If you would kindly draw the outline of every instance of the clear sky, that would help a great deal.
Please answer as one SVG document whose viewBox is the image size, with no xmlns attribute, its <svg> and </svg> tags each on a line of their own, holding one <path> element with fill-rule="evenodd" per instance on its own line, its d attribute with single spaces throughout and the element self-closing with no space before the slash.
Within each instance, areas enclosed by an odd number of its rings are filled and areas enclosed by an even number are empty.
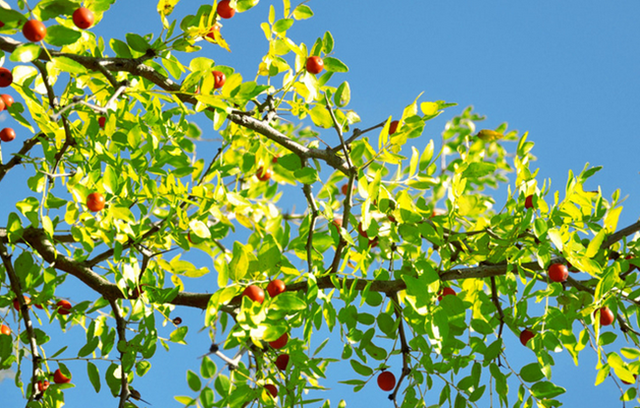
<svg viewBox="0 0 640 408">
<path fill-rule="evenodd" d="M 617 188 L 628 198 L 619 224 L 620 228 L 638 220 L 640 206 L 638 110 L 640 106 L 640 1 L 610 2 L 588 0 L 519 2 L 507 1 L 358 1 L 312 0 L 307 3 L 316 15 L 310 20 L 295 23 L 288 37 L 311 44 L 328 29 L 335 36 L 335 56 L 347 64 L 351 72 L 334 76 L 335 84 L 347 79 L 351 86 L 352 97 L 350 107 L 360 114 L 363 128 L 402 113 L 402 109 L 424 91 L 423 100 L 442 100 L 459 103 L 428 124 L 419 146 L 433 138 L 438 141 L 445 122 L 468 105 L 487 117 L 484 127 L 491 128 L 508 121 L 510 130 L 529 131 L 529 139 L 535 142 L 533 153 L 538 159 L 531 168 L 540 167 L 538 180 L 552 178 L 552 191 L 563 193 L 569 170 L 579 173 L 587 162 L 605 167 L 589 181 L 587 189 L 601 188 L 606 198 Z M 192 395 L 185 382 L 184 369 L 200 370 L 198 357 L 209 347 L 206 335 L 198 332 L 202 315 L 185 310 L 185 323 L 192 324 L 187 346 L 174 346 L 169 354 L 159 348 L 150 374 L 138 380 L 137 387 L 155 407 L 180 407 L 171 397 L 176 394 Z M 258 62 L 268 46 L 258 24 L 267 20 L 269 1 L 262 1 L 257 7 L 226 22 L 222 32 L 233 53 L 206 43 L 204 55 L 215 59 L 217 63 L 234 67 L 246 78 L 254 78 Z M 595 360 L 584 350 L 579 370 L 564 353 L 557 356 L 553 380 L 569 390 L 559 399 L 569 407 L 588 402 L 587 406 L 613 406 L 621 394 L 611 380 L 595 388 Z M 155 0 L 118 1 L 93 32 L 122 39 L 127 32 L 158 33 L 160 24 Z M 349 387 L 335 385 L 335 381 L 356 377 L 348 366 L 331 370 L 328 384 L 333 407 L 343 397 L 351 407 L 392 405 L 373 383 L 354 396 Z M 77 388 L 65 392 L 68 406 L 83 406 L 89 401 L 98 406 L 112 406 L 105 383 L 98 399 L 86 378 L 86 365 L 69 363 Z M 5 407 L 23 405 L 11 380 L 0 383 L 0 393 Z M 73 335 L 51 340 L 50 354 L 74 337 L 84 338 L 80 328 L 71 329 Z M 175 10 L 178 16 L 197 12 L 191 0 L 183 0 Z M 534 353 L 525 349 L 515 361 L 521 365 L 534 361 Z M 14 209 L 0 201 L 0 221 Z M 519 347 L 516 337 L 507 332 L 507 348 Z M 0 128 L 13 120 L 0 113 Z M 9 179 L 0 184 L 0 194 L 7 194 Z M 438 402 L 437 392 L 427 398 L 427 406 Z M 203 126 L 205 138 L 212 128 Z M 185 62 L 191 55 L 178 55 Z M 280 10 L 281 2 L 272 2 Z"/>
</svg>

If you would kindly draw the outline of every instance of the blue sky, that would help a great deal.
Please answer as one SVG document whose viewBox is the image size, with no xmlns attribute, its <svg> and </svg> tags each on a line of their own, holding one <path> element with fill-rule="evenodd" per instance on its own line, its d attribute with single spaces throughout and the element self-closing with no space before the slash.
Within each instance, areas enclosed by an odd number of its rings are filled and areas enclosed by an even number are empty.
<svg viewBox="0 0 640 408">
<path fill-rule="evenodd" d="M 428 124 L 422 140 L 438 139 L 446 121 L 470 104 L 479 113 L 487 116 L 484 127 L 491 128 L 508 121 L 510 129 L 529 132 L 529 139 L 536 143 L 533 153 L 539 159 L 531 166 L 540 168 L 538 180 L 552 178 L 552 191 L 563 191 L 569 169 L 577 173 L 588 163 L 605 167 L 591 179 L 588 189 L 601 188 L 607 198 L 618 188 L 627 199 L 619 227 L 637 221 L 640 205 L 638 111 L 640 107 L 640 2 L 562 1 L 513 2 L 509 1 L 325 1 L 313 0 L 308 3 L 316 15 L 310 20 L 295 23 L 288 37 L 311 44 L 328 29 L 336 41 L 335 56 L 347 64 L 351 72 L 333 77 L 336 84 L 346 79 L 351 85 L 352 97 L 350 107 L 358 112 L 365 127 L 400 113 L 422 91 L 422 100 L 442 100 L 459 103 Z M 209 346 L 205 333 L 197 334 L 201 315 L 185 311 L 185 323 L 192 324 L 190 346 L 175 346 L 169 354 L 159 348 L 151 373 L 137 382 L 144 397 L 156 406 L 181 406 L 170 402 L 175 394 L 190 395 L 184 375 L 186 367 L 198 372 L 198 357 Z M 264 0 L 255 8 L 224 22 L 223 35 L 232 49 L 232 54 L 206 43 L 204 53 L 220 64 L 233 66 L 247 78 L 254 78 L 257 64 L 268 46 L 258 24 L 266 20 L 269 2 Z M 589 400 L 591 406 L 611 406 L 621 395 L 611 380 L 595 388 L 595 361 L 586 350 L 578 370 L 565 354 L 558 355 L 553 379 L 569 390 L 560 400 L 570 407 Z M 120 0 L 93 31 L 123 39 L 126 32 L 157 32 L 160 25 L 155 9 L 156 1 L 140 0 L 133 2 Z M 349 388 L 333 385 L 329 396 L 334 407 L 344 397 L 351 408 L 379 402 L 387 397 L 373 383 L 354 396 Z M 79 364 L 74 381 L 78 388 L 65 392 L 68 406 L 77 406 L 95 395 L 86 378 L 86 368 Z M 0 383 L 0 395 L 8 395 L 8 406 L 22 406 L 11 380 Z M 195 1 L 183 0 L 175 12 L 179 16 L 197 11 L 189 8 Z M 525 364 L 533 361 L 534 354 L 526 349 L 515 362 Z M 84 337 L 77 327 L 69 335 L 51 343 L 59 345 L 75 336 Z M 96 400 L 101 407 L 111 403 L 105 388 Z M 329 381 L 338 380 L 351 370 L 332 370 Z M 519 346 L 516 338 L 507 332 L 507 349 Z M 0 186 L 0 193 L 6 192 L 9 182 L 17 183 L 21 180 L 7 178 Z M 0 202 L 0 220 L 13 210 Z M 13 120 L 0 114 L 0 127 Z M 427 404 L 436 404 L 438 396 L 433 394 Z M 279 11 L 282 3 L 272 2 Z"/>
</svg>

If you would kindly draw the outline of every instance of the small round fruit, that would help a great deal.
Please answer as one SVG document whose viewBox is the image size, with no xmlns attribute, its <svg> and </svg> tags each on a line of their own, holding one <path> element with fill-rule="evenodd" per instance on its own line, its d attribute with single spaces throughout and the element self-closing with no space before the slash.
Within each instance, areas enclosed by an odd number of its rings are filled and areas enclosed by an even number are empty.
<svg viewBox="0 0 640 408">
<path fill-rule="evenodd" d="M 105 127 L 107 118 L 104 116 L 100 116 L 98 119 L 98 121 L 100 128 L 104 128 Z"/>
<path fill-rule="evenodd" d="M 84 29 L 88 29 L 93 25 L 94 21 L 94 16 L 93 12 L 88 9 L 84 7 L 81 7 L 74 11 L 72 18 L 75 25 L 79 28 Z"/>
<path fill-rule="evenodd" d="M 19 311 L 20 309 L 20 305 L 17 297 L 13 299 L 13 306 L 16 311 Z M 31 301 L 30 297 L 26 296 L 28 295 L 23 295 L 23 299 L 25 304 L 28 306 L 30 305 Z"/>
<path fill-rule="evenodd" d="M 205 36 L 209 38 L 214 41 L 215 41 L 215 32 L 220 32 L 220 30 L 221 26 L 218 24 L 214 24 L 210 29 L 208 33 Z"/>
<path fill-rule="evenodd" d="M 13 79 L 12 72 L 8 69 L 4 67 L 0 67 L 0 87 L 7 87 L 11 85 L 13 81 Z"/>
<path fill-rule="evenodd" d="M 360 235 L 365 238 L 368 238 L 368 236 L 367 232 L 363 227 L 361 222 L 360 222 L 357 227 L 357 230 Z"/>
<path fill-rule="evenodd" d="M 250 285 L 245 288 L 243 292 L 243 296 L 245 296 L 249 297 L 252 301 L 257 302 L 261 304 L 263 303 L 265 296 L 263 289 L 255 285 Z"/>
<path fill-rule="evenodd" d="M 12 96 L 7 94 L 2 94 L 0 95 L 0 99 L 2 99 L 3 104 L 4 102 L 5 109 L 9 109 L 12 105 L 14 102 L 14 100 Z"/>
<path fill-rule="evenodd" d="M 525 209 L 529 209 L 533 208 L 533 195 L 528 195 L 525 200 Z"/>
<path fill-rule="evenodd" d="M 290 357 L 288 354 L 280 354 L 277 358 L 275 362 L 276 367 L 281 371 L 286 371 L 287 368 L 289 363 Z"/>
<path fill-rule="evenodd" d="M 280 349 L 286 346 L 286 345 L 288 341 L 288 334 L 284 333 L 281 337 L 276 340 L 269 342 L 269 344 L 272 348 L 276 349 Z"/>
<path fill-rule="evenodd" d="M 69 383 L 71 382 L 71 378 L 64 375 L 60 369 L 57 369 L 54 373 L 54 382 L 57 384 L 62 384 Z"/>
<path fill-rule="evenodd" d="M 70 302 L 66 300 L 62 299 L 63 300 L 59 300 L 56 304 L 56 308 L 57 312 L 61 315 L 67 315 L 71 313 L 71 310 L 72 306 Z"/>
<path fill-rule="evenodd" d="M 3 111 L 4 110 L 6 106 L 4 101 L 1 97 L 0 100 L 0 111 Z"/>
<path fill-rule="evenodd" d="M 217 89 L 223 87 L 226 81 L 226 77 L 224 73 L 220 71 L 212 71 L 212 73 L 214 77 L 214 88 Z"/>
<path fill-rule="evenodd" d="M 138 299 L 140 296 L 145 291 L 143 287 L 142 286 L 144 285 L 138 285 L 140 286 L 136 286 L 132 291 L 131 298 L 134 299 Z"/>
<path fill-rule="evenodd" d="M 95 192 L 87 196 L 86 204 L 89 210 L 93 212 L 98 212 L 102 210 L 105 206 L 105 198 L 101 193 Z"/>
<path fill-rule="evenodd" d="M 456 294 L 455 290 L 449 287 L 445 287 L 439 292 L 438 301 L 441 301 L 444 296 L 451 295 L 456 295 Z"/>
<path fill-rule="evenodd" d="M 565 282 L 568 277 L 568 271 L 567 267 L 563 264 L 551 264 L 548 269 L 548 275 L 551 280 L 555 282 Z"/>
<path fill-rule="evenodd" d="M 309 73 L 314 74 L 318 74 L 322 71 L 324 67 L 324 63 L 321 57 L 317 56 L 310 56 L 306 61 L 306 69 Z"/>
<path fill-rule="evenodd" d="M 396 133 L 399 123 L 399 121 L 395 120 L 391 122 L 389 128 L 389 135 Z"/>
<path fill-rule="evenodd" d="M 341 228 L 343 219 L 342 216 L 335 216 L 333 220 L 330 222 L 338 229 L 340 229 Z"/>
<path fill-rule="evenodd" d="M 276 386 L 272 384 L 266 384 L 264 387 L 270 394 L 273 398 L 276 398 L 278 394 L 278 390 Z"/>
<path fill-rule="evenodd" d="M 606 306 L 604 307 L 599 309 L 600 313 L 600 325 L 603 326 L 607 326 L 612 324 L 615 319 L 613 312 L 607 307 Z"/>
<path fill-rule="evenodd" d="M 217 8 L 217 13 L 221 18 L 228 19 L 232 18 L 235 14 L 236 10 L 230 7 L 230 0 L 223 0 L 218 3 Z"/>
<path fill-rule="evenodd" d="M 182 322 L 182 318 L 180 317 L 176 317 L 171 321 L 176 325 L 180 325 Z"/>
<path fill-rule="evenodd" d="M 393 390 L 396 384 L 396 379 L 393 373 L 386 371 L 382 371 L 377 378 L 378 386 L 384 391 L 389 391 Z"/>
<path fill-rule="evenodd" d="M 26 22 L 23 26 L 22 32 L 24 36 L 28 41 L 33 42 L 38 42 L 44 39 L 46 35 L 46 28 L 42 22 L 38 20 L 32 19 Z"/>
<path fill-rule="evenodd" d="M 341 191 L 343 195 L 347 195 L 348 189 L 348 184 L 344 184 L 341 188 Z"/>
<path fill-rule="evenodd" d="M 37 383 L 37 387 L 40 393 L 43 393 L 48 388 L 50 384 L 49 381 L 45 380 L 41 381 L 38 381 Z"/>
<path fill-rule="evenodd" d="M 273 172 L 270 167 L 265 170 L 263 167 L 259 167 L 256 176 L 260 181 L 268 181 L 272 176 Z"/>
<path fill-rule="evenodd" d="M 11 330 L 8 325 L 3 324 L 1 325 L 0 326 L 0 335 L 9 335 L 11 334 Z M 277 361 L 276 364 L 277 366 Z M 287 361 L 288 363 L 288 360 Z M 286 365 L 285 366 L 286 368 Z"/>
<path fill-rule="evenodd" d="M 282 280 L 278 279 L 273 280 L 269 282 L 269 283 L 267 287 L 267 291 L 272 299 L 274 297 L 281 293 L 285 292 L 286 288 L 285 284 Z"/>
<path fill-rule="evenodd" d="M 526 329 L 521 332 L 519 337 L 522 344 L 522 345 L 526 346 L 529 340 L 533 338 L 535 335 L 535 333 L 534 333 L 528 329 Z"/>
<path fill-rule="evenodd" d="M 4 27 L 5 23 L 4 25 L 4 22 L 0 21 L 0 28 Z"/>
<path fill-rule="evenodd" d="M 0 140 L 4 141 L 5 142 L 9 142 L 15 139 L 16 135 L 15 131 L 11 128 L 4 128 L 0 133 Z"/>
</svg>

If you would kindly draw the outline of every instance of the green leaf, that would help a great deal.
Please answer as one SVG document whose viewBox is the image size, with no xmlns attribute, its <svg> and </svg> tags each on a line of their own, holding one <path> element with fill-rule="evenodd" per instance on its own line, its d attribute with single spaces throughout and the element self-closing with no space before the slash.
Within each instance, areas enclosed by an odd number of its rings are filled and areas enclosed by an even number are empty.
<svg viewBox="0 0 640 408">
<path fill-rule="evenodd" d="M 306 303 L 301 299 L 294 293 L 290 292 L 286 292 L 280 294 L 274 298 L 271 304 L 271 307 L 276 310 L 281 310 L 294 312 L 306 309 L 307 307 Z"/>
<path fill-rule="evenodd" d="M 334 103 L 339 107 L 344 107 L 348 105 L 350 101 L 351 96 L 351 92 L 350 88 L 349 83 L 345 81 L 338 87 L 334 96 Z"/>
<path fill-rule="evenodd" d="M 365 365 L 354 359 L 350 359 L 350 363 L 355 372 L 365 377 L 371 376 L 373 373 L 373 369 Z"/>
<path fill-rule="evenodd" d="M 42 50 L 39 44 L 33 43 L 26 43 L 28 44 L 23 44 L 15 48 L 15 49 L 10 55 L 9 59 L 14 62 L 29 62 L 34 60 L 38 58 Z"/>
<path fill-rule="evenodd" d="M 59 25 L 48 26 L 45 41 L 47 43 L 56 46 L 63 46 L 72 44 L 76 42 L 83 34 L 79 31 L 75 30 Z"/>
<path fill-rule="evenodd" d="M 185 337 L 188 331 L 188 327 L 186 326 L 182 326 L 174 330 L 170 335 L 170 340 L 175 343 L 183 344 L 187 344 L 184 340 L 184 336 Z"/>
<path fill-rule="evenodd" d="M 331 57 L 324 57 L 323 60 L 325 69 L 330 72 L 341 72 L 345 73 L 349 71 L 348 67 L 341 61 L 335 58 Z"/>
<path fill-rule="evenodd" d="M 110 46 L 114 52 L 115 52 L 117 57 L 124 58 L 133 58 L 133 56 L 130 50 L 128 45 L 122 41 L 114 38 L 113 37 L 110 41 Z"/>
<path fill-rule="evenodd" d="M 294 174 L 296 180 L 304 184 L 312 184 L 319 180 L 318 174 L 316 170 L 312 168 L 308 167 L 303 168 L 295 171 Z"/>
<path fill-rule="evenodd" d="M 540 399 L 546 399 L 553 398 L 564 393 L 566 390 L 548 381 L 544 381 L 542 382 L 538 382 L 532 385 L 530 389 L 534 397 Z"/>
<path fill-rule="evenodd" d="M 302 20 L 310 18 L 314 15 L 310 7 L 304 4 L 300 4 L 294 9 L 293 13 L 293 17 L 297 20 Z"/>
<path fill-rule="evenodd" d="M 196 373 L 191 370 L 187 370 L 187 382 L 191 390 L 195 392 L 199 391 L 201 389 L 202 385 L 201 381 L 199 377 Z"/>
<path fill-rule="evenodd" d="M 315 125 L 322 128 L 330 128 L 334 125 L 330 114 L 326 108 L 322 105 L 317 105 L 312 108 L 310 112 L 311 118 Z"/>
<path fill-rule="evenodd" d="M 524 381 L 529 382 L 536 382 L 545 377 L 538 363 L 535 363 L 531 363 L 522 367 L 520 371 L 520 375 Z"/>
<path fill-rule="evenodd" d="M 152 46 L 141 36 L 137 34 L 133 33 L 126 33 L 126 39 L 127 43 L 131 49 L 142 53 L 146 53 L 148 49 Z"/>
<path fill-rule="evenodd" d="M 274 25 L 273 26 L 273 31 L 277 33 L 283 33 L 285 32 L 293 25 L 294 21 L 293 19 L 281 19 L 277 21 L 276 21 Z"/>
<path fill-rule="evenodd" d="M 62 71 L 67 72 L 74 74 L 78 74 L 87 72 L 87 70 L 84 66 L 77 62 L 67 57 L 61 56 L 53 57 L 52 62 L 55 68 Z"/>
<path fill-rule="evenodd" d="M 101 388 L 101 385 L 99 371 L 95 364 L 91 363 L 93 362 L 88 361 L 87 364 L 87 370 L 88 376 L 92 385 L 97 393 L 99 393 Z"/>
</svg>

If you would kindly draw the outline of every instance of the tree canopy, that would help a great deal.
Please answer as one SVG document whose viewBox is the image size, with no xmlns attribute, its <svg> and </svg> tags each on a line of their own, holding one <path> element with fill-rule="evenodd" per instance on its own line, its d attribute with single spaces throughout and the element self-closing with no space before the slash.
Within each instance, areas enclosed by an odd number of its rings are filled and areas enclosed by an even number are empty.
<svg viewBox="0 0 640 408">
<path fill-rule="evenodd" d="M 202 54 L 203 47 L 229 51 L 224 24 L 257 6 L 259 0 L 185 1 L 193 12 L 177 21 L 172 14 L 180 0 L 159 0 L 156 13 L 164 28 L 158 33 L 128 33 L 125 38 L 102 38 L 91 31 L 116 0 L 0 1 L 0 106 L 14 126 L 0 131 L 0 190 L 15 210 L 0 217 L 0 303 L 0 369 L 11 369 L 29 407 L 60 407 L 73 386 L 73 376 L 87 375 L 102 405 L 139 406 L 149 394 L 135 386 L 138 378 L 151 374 L 158 346 L 170 351 L 200 329 L 211 335 L 212 348 L 185 373 L 191 394 L 174 397 L 186 407 L 331 406 L 324 388 L 329 365 L 343 365 L 341 381 L 357 392 L 375 382 L 391 407 L 427 406 L 424 395 L 439 395 L 439 406 L 559 407 L 565 389 L 553 382 L 554 353 L 568 353 L 577 365 L 585 352 L 597 355 L 596 386 L 606 380 L 618 382 L 622 401 L 636 400 L 639 363 L 640 223 L 617 225 L 622 209 L 619 191 L 606 198 L 600 191 L 585 191 L 584 185 L 600 168 L 587 165 L 579 174 L 571 173 L 563 192 L 554 191 L 532 168 L 534 143 L 505 123 L 494 129 L 482 129 L 483 116 L 468 108 L 448 121 L 439 140 L 424 141 L 424 125 L 456 104 L 417 96 L 398 116 L 363 121 L 350 105 L 349 68 L 334 51 L 334 36 L 321 32 L 312 45 L 287 35 L 291 27 L 313 17 L 312 3 L 283 1 L 282 7 L 270 6 L 261 26 L 267 47 L 251 78 Z M 81 348 L 48 348 L 54 326 L 85 331 Z M 203 311 L 200 324 L 183 324 L 180 314 L 186 307 Z M 509 362 L 524 350 L 531 354 L 531 362 L 519 368 Z M 72 279 L 82 283 L 84 290 L 61 296 Z M 343 395 L 338 407 L 357 400 L 357 395 Z M 506 336 L 519 337 L 521 344 L 505 344 Z M 168 338 L 158 334 L 165 325 L 172 328 Z"/>
</svg>

